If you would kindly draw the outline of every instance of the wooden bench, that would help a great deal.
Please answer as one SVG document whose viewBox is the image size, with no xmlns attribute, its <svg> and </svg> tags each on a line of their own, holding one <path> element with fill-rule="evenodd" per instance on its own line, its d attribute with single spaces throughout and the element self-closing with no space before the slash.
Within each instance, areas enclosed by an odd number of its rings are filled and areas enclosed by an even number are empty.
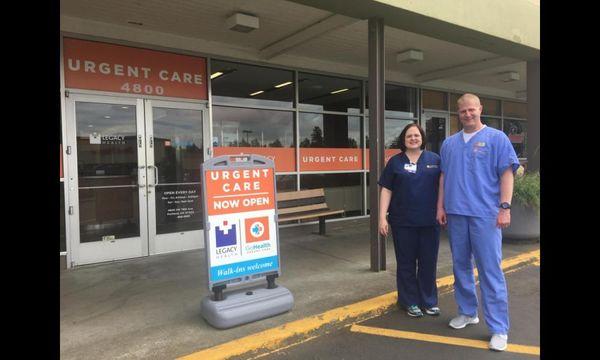
<svg viewBox="0 0 600 360">
<path fill-rule="evenodd" d="M 326 203 L 324 189 L 316 189 L 296 191 L 277 193 L 278 222 L 319 218 L 319 235 L 326 235 L 325 219 L 327 216 L 345 213 L 344 210 L 331 210 Z"/>
</svg>

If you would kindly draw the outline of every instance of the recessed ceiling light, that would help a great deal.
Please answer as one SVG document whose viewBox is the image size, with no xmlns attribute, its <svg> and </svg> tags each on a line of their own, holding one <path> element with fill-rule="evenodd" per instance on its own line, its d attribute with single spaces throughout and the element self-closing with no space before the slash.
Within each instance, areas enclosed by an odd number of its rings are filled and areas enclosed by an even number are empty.
<svg viewBox="0 0 600 360">
<path fill-rule="evenodd" d="M 124 109 L 128 109 L 130 107 L 126 106 L 123 106 L 120 108 Z"/>
<path fill-rule="evenodd" d="M 250 94 L 250 96 L 254 96 L 262 93 L 265 91 L 260 90 L 262 91 L 258 91 Z"/>
<path fill-rule="evenodd" d="M 292 84 L 292 82 L 290 81 L 288 82 L 287 82 L 277 85 L 275 85 L 275 88 L 278 88 Z"/>
<path fill-rule="evenodd" d="M 347 91 L 350 89 L 347 88 L 343 88 L 345 89 L 342 89 L 331 92 L 331 94 L 335 94 Z"/>
<path fill-rule="evenodd" d="M 109 119 L 112 117 L 107 115 L 105 116 L 104 117 L 104 118 Z"/>
<path fill-rule="evenodd" d="M 224 74 L 222 73 L 224 72 L 216 72 L 211 75 L 211 79 L 214 79 Z"/>
</svg>

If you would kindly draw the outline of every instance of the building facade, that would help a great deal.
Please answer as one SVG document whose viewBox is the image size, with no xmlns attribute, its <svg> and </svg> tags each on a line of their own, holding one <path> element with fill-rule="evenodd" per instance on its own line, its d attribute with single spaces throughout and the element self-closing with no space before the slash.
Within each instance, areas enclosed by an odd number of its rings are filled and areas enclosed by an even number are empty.
<svg viewBox="0 0 600 360">
<path fill-rule="evenodd" d="M 269 0 L 252 2 L 166 1 L 118 1 L 95 2 L 63 0 L 61 10 L 61 221 L 60 254 L 66 267 L 202 248 L 204 244 L 200 165 L 208 158 L 224 154 L 256 153 L 275 159 L 277 192 L 325 187 L 329 207 L 346 210 L 343 219 L 369 216 L 369 108 L 367 52 L 367 18 L 378 16 L 382 5 L 403 13 L 408 7 L 403 1 L 365 1 L 349 12 L 362 11 L 360 16 L 337 9 L 336 2 L 285 1 Z M 530 131 L 539 132 L 539 112 L 532 114 L 528 99 L 533 91 L 526 73 L 536 61 L 535 45 L 511 44 L 489 30 L 503 49 L 494 53 L 484 46 L 472 47 L 431 36 L 438 23 L 410 31 L 391 24 L 386 26 L 386 66 L 384 136 L 385 160 L 399 152 L 398 136 L 405 125 L 415 121 L 426 129 L 428 150 L 438 152 L 443 140 L 461 129 L 456 110 L 456 99 L 465 92 L 477 93 L 482 99 L 484 124 L 506 132 L 523 163 L 528 161 Z M 512 10 L 537 7 L 539 28 L 539 2 L 515 1 Z M 414 19 L 435 16 L 430 8 L 411 9 Z M 468 29 L 469 24 L 456 24 L 440 18 L 438 22 Z M 521 35 L 536 36 L 521 28 Z"/>
</svg>

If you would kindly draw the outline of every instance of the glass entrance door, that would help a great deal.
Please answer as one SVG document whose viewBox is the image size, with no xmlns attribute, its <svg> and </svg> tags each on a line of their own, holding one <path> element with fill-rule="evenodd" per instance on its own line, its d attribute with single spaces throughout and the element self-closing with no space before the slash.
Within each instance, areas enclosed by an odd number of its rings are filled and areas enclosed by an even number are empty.
<svg viewBox="0 0 600 360">
<path fill-rule="evenodd" d="M 422 124 L 424 124 L 424 129 L 426 133 L 427 142 L 426 147 L 427 150 L 434 152 L 438 154 L 440 153 L 442 143 L 448 135 L 448 126 L 449 118 L 448 114 L 440 113 L 442 114 L 425 112 L 423 115 Z"/>
<path fill-rule="evenodd" d="M 68 159 L 70 169 L 75 169 L 68 177 L 73 220 L 69 231 L 73 264 L 78 265 L 200 248 L 204 245 L 201 197 L 200 167 L 204 159 L 207 129 L 205 105 L 198 104 L 74 94 L 68 98 L 67 117 L 68 146 L 72 149 Z"/>
<path fill-rule="evenodd" d="M 73 94 L 67 100 L 67 137 L 69 169 L 67 180 L 71 200 L 70 209 L 72 219 L 69 231 L 73 264 L 84 264 L 143 256 L 148 254 L 146 205 L 147 201 L 145 159 L 143 136 L 144 126 L 143 101 L 139 100 Z"/>
<path fill-rule="evenodd" d="M 149 172 L 148 199 L 149 216 L 150 254 L 156 254 L 200 248 L 204 245 L 203 230 L 203 217 L 201 188 L 202 190 L 200 167 L 205 157 L 205 135 L 209 132 L 204 127 L 208 125 L 204 118 L 206 108 L 200 104 L 181 103 L 152 100 L 147 100 L 145 105 L 147 140 L 147 168 Z"/>
</svg>

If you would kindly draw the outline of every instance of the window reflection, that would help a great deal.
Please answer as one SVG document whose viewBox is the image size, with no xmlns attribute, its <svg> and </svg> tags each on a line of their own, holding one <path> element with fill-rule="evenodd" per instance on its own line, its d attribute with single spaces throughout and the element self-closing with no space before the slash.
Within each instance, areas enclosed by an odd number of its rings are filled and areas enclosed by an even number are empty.
<svg viewBox="0 0 600 360">
<path fill-rule="evenodd" d="M 79 183 L 80 187 L 122 185 L 130 185 L 137 184 L 137 158 L 136 117 L 135 106 L 131 105 L 92 103 L 79 102 L 76 105 L 76 120 L 78 167 Z"/>
<path fill-rule="evenodd" d="M 293 75 L 292 71 L 271 68 L 216 60 L 212 60 L 211 65 L 211 71 L 212 99 L 214 103 L 230 103 L 234 102 L 239 105 L 279 107 L 292 108 L 295 90 L 294 91 Z"/>
<path fill-rule="evenodd" d="M 326 114 L 300 113 L 300 147 L 329 148 L 358 148 L 361 146 L 360 135 L 360 117 L 356 116 L 350 116 Z"/>
<path fill-rule="evenodd" d="M 344 209 L 346 216 L 357 216 L 362 214 L 363 197 L 362 194 L 362 173 L 347 173 L 345 174 L 308 174 L 300 176 L 300 184 L 302 190 L 320 188 L 324 188 L 326 201 L 330 209 Z"/>
<path fill-rule="evenodd" d="M 175 183 L 200 182 L 200 166 L 203 161 L 203 142 L 202 119 L 202 111 L 198 110 L 163 108 L 153 107 L 154 150 L 155 164 L 158 169 L 158 178 L 160 183 Z"/>
<path fill-rule="evenodd" d="M 238 108 L 218 106 L 213 106 L 213 146 L 240 147 L 294 147 L 294 139 L 293 112 Z"/>
<path fill-rule="evenodd" d="M 305 110 L 314 111 L 330 111 L 341 112 L 360 113 L 361 105 L 361 89 L 362 85 L 361 81 L 314 74 L 303 73 L 299 73 L 299 89 L 300 107 Z"/>
<path fill-rule="evenodd" d="M 518 157 L 522 158 L 526 157 L 526 131 L 527 125 L 526 121 L 504 119 L 504 132 L 509 138 L 513 146 Z"/>
</svg>

